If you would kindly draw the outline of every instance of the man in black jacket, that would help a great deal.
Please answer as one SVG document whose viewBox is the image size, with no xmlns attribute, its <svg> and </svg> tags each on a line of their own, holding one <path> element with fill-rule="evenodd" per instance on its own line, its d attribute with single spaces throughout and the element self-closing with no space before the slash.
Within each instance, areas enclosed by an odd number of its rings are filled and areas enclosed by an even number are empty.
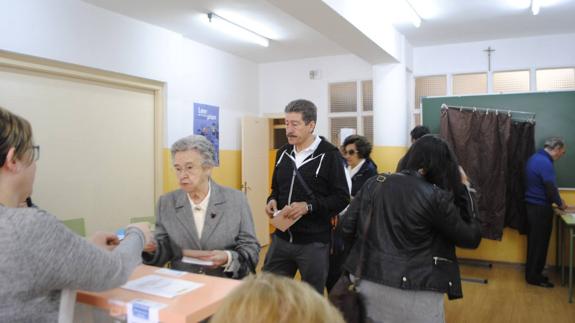
<svg viewBox="0 0 575 323">
<path fill-rule="evenodd" d="M 291 277 L 299 270 L 303 281 L 307 282 L 321 294 L 327 277 L 329 262 L 330 219 L 346 207 L 350 199 L 345 172 L 338 149 L 324 138 L 313 134 L 317 118 L 317 108 L 312 102 L 305 100 L 296 100 L 289 103 L 285 109 L 286 134 L 289 143 L 278 150 L 272 181 L 272 192 L 267 201 L 266 212 L 271 218 L 280 210 L 278 215 L 297 221 L 286 231 L 275 230 L 262 270 Z"/>
</svg>

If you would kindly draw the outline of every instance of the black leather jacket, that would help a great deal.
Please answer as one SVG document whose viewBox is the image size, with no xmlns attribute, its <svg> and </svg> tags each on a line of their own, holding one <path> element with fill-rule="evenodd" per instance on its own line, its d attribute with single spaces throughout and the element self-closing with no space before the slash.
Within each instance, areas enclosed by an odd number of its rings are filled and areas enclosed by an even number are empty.
<svg viewBox="0 0 575 323">
<path fill-rule="evenodd" d="M 373 282 L 400 289 L 437 291 L 448 294 L 449 299 L 461 298 L 462 294 L 459 268 L 455 253 L 455 246 L 467 248 L 477 248 L 481 240 L 480 227 L 475 216 L 473 200 L 464 184 L 455 195 L 439 188 L 428 182 L 415 171 L 404 171 L 390 175 L 379 175 L 368 180 L 351 204 L 347 214 L 342 219 L 342 230 L 345 238 L 355 242 L 343 268 L 355 275 L 359 260 L 361 247 L 365 246 L 364 262 L 361 277 Z M 367 234 L 367 243 L 363 244 L 363 234 L 370 209 L 373 213 Z"/>
</svg>

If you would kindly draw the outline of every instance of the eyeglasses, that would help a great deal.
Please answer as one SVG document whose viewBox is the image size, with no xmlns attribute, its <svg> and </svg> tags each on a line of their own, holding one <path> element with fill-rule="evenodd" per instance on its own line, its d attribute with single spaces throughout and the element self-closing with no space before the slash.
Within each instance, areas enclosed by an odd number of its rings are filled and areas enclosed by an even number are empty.
<svg viewBox="0 0 575 323">
<path fill-rule="evenodd" d="M 35 145 L 30 148 L 33 150 L 33 161 L 38 161 L 40 157 L 40 147 L 39 145 Z"/>
<path fill-rule="evenodd" d="M 203 167 L 200 165 L 195 165 L 192 163 L 188 163 L 190 164 L 187 164 L 183 167 L 178 166 L 174 166 L 174 170 L 177 176 L 181 176 L 181 175 L 185 174 L 189 176 L 193 175 L 195 170 L 196 170 Z"/>
<path fill-rule="evenodd" d="M 349 150 L 344 150 L 343 153 L 344 155 L 348 155 L 352 156 L 356 154 L 358 152 L 355 150 L 351 149 Z"/>
</svg>

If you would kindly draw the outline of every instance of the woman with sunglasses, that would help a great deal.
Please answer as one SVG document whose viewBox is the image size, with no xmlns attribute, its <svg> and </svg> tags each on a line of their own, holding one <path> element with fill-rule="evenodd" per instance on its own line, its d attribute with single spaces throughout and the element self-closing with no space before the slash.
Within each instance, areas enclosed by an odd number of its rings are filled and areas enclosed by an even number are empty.
<svg viewBox="0 0 575 323">
<path fill-rule="evenodd" d="M 344 141 L 342 148 L 342 153 L 348 164 L 348 170 L 352 181 L 351 196 L 354 197 L 366 181 L 371 177 L 377 175 L 377 165 L 371 160 L 370 156 L 372 149 L 372 144 L 368 141 L 366 137 L 358 135 L 349 135 Z"/>
<path fill-rule="evenodd" d="M 351 178 L 351 198 L 355 196 L 366 181 L 377 174 L 377 165 L 371 160 L 370 156 L 372 149 L 372 144 L 368 141 L 366 137 L 358 135 L 350 135 L 345 139 L 341 149 L 344 157 L 347 163 L 347 170 Z M 342 266 L 346 256 L 346 251 L 351 246 L 346 246 L 342 238 L 338 228 L 332 230 L 332 238 L 330 252 L 329 267 L 328 276 L 326 282 L 326 287 L 329 292 L 342 274 Z M 333 223 L 335 228 L 337 225 L 337 221 Z"/>
<path fill-rule="evenodd" d="M 148 228 L 142 224 L 133 224 L 127 228 L 124 240 L 120 243 L 114 234 L 98 233 L 93 236 L 90 242 L 70 231 L 54 216 L 41 209 L 20 207 L 21 202 L 31 195 L 40 151 L 39 146 L 34 146 L 31 126 L 27 120 L 0 107 L 0 246 L 0 287 L 0 322 L 58 322 L 61 291 L 65 289 L 99 291 L 117 287 L 125 283 L 132 272 L 141 261 L 141 253 L 145 244 L 151 241 L 152 236 Z"/>
</svg>

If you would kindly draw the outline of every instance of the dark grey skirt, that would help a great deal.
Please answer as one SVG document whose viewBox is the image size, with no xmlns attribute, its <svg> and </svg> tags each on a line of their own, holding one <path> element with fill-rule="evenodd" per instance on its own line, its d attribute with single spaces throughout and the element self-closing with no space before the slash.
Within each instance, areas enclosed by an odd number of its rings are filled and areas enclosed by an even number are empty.
<svg viewBox="0 0 575 323">
<path fill-rule="evenodd" d="M 445 323 L 444 304 L 444 297 L 443 293 L 428 291 L 422 291 L 404 290 L 391 287 L 361 279 L 358 285 L 358 290 L 364 301 L 368 322 L 399 323 Z"/>
</svg>

